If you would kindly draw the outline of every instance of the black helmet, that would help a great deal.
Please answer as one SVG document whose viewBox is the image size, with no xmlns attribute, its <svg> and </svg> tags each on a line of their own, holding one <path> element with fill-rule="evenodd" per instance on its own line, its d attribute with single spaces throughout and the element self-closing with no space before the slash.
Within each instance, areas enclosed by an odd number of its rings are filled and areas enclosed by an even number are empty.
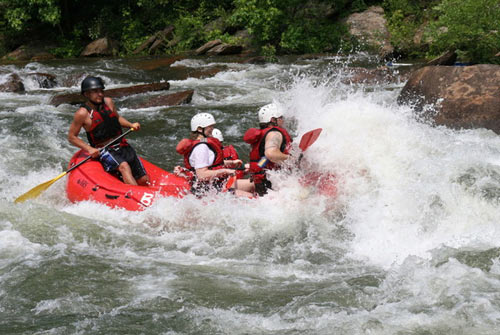
<svg viewBox="0 0 500 335">
<path fill-rule="evenodd" d="M 82 94 L 86 91 L 94 89 L 105 89 L 103 80 L 99 77 L 88 76 L 82 81 L 81 86 L 81 92 Z"/>
</svg>

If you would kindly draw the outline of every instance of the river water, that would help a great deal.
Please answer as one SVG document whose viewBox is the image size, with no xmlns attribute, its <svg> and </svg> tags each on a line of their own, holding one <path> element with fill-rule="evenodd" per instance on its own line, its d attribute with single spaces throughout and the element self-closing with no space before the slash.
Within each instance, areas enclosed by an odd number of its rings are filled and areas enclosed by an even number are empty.
<svg viewBox="0 0 500 335">
<path fill-rule="evenodd" d="M 343 82 L 351 65 L 377 66 L 377 62 L 366 54 L 349 58 L 326 57 L 309 60 L 284 60 L 275 64 L 258 65 L 242 64 L 224 59 L 185 59 L 155 70 L 141 70 L 141 60 L 80 60 L 0 66 L 0 70 L 18 73 L 25 83 L 26 94 L 0 93 L 0 334 L 443 334 L 497 334 L 500 323 L 500 138 L 488 130 L 453 130 L 435 126 L 415 115 L 410 107 L 395 104 L 404 82 L 370 85 L 350 85 Z M 139 98 L 145 99 L 159 92 L 115 100 L 123 116 L 142 123 L 142 130 L 129 136 L 129 141 L 144 158 L 170 171 L 181 159 L 174 146 L 187 135 L 190 117 L 200 111 L 213 113 L 228 143 L 232 143 L 244 158 L 250 149 L 241 139 L 246 129 L 257 125 L 257 108 L 274 100 L 286 107 L 286 121 L 296 140 L 308 130 L 323 127 L 321 137 L 305 153 L 314 170 L 337 175 L 338 195 L 334 198 L 326 197 L 297 183 L 299 172 L 273 175 L 276 191 L 259 200 L 235 199 L 227 195 L 205 201 L 189 196 L 183 199 L 161 198 L 143 212 L 130 212 L 89 202 L 70 203 L 65 196 L 65 179 L 59 180 L 37 199 L 14 205 L 13 200 L 33 187 L 62 173 L 75 150 L 65 139 L 76 106 L 47 104 L 52 95 L 76 90 L 84 74 L 101 75 L 109 88 L 166 80 L 171 83 L 171 91 L 196 90 L 189 105 L 140 109 L 129 108 Z M 27 75 L 33 72 L 54 73 L 62 85 L 53 89 L 42 89 Z M 224 65 L 225 70 L 208 79 L 181 78 L 188 69 L 207 69 Z"/>
</svg>

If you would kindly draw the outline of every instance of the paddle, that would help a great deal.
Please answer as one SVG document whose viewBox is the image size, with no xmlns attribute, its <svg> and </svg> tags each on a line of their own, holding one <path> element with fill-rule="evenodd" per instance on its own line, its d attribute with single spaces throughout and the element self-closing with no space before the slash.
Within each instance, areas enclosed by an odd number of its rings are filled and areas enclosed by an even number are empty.
<svg viewBox="0 0 500 335">
<path fill-rule="evenodd" d="M 33 188 L 27 192 L 15 199 L 14 203 L 19 203 L 31 199 L 38 197 L 41 193 L 47 189 L 54 183 L 58 180 L 63 177 L 70 172 L 86 162 L 93 157 L 89 156 L 79 163 L 75 165 L 66 171 L 62 173 L 53 179 L 39 185 Z M 130 128 L 130 129 L 111 141 L 103 147 L 99 149 L 101 151 L 105 149 L 113 143 L 119 140 L 131 132 L 134 128 Z"/>
<path fill-rule="evenodd" d="M 303 156 L 303 152 L 309 148 L 312 144 L 316 142 L 322 131 L 322 128 L 318 128 L 313 130 L 309 131 L 303 135 L 300 141 L 299 146 L 302 152 L 300 154 L 298 160 L 299 164 Z M 261 167 L 265 166 L 269 160 L 269 159 L 264 156 L 259 162 L 259 166 L 262 165 Z M 244 166 L 239 168 L 234 169 L 236 170 L 245 170 Z"/>
<path fill-rule="evenodd" d="M 318 138 L 322 131 L 322 128 L 318 128 L 308 132 L 303 135 L 300 142 L 299 147 L 302 151 L 303 152 L 304 151 L 314 143 Z"/>
<path fill-rule="evenodd" d="M 299 148 L 300 148 L 302 152 L 300 154 L 298 160 L 298 165 L 300 165 L 300 163 L 303 157 L 303 152 L 311 146 L 318 138 L 322 131 L 322 128 L 318 128 L 308 132 L 303 135 L 299 144 Z"/>
</svg>

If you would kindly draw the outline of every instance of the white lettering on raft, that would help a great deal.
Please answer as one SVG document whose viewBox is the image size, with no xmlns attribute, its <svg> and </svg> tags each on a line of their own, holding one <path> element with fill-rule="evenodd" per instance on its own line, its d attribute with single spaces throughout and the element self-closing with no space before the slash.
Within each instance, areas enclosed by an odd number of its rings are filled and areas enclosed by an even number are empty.
<svg viewBox="0 0 500 335">
<path fill-rule="evenodd" d="M 153 197 L 154 199 L 154 194 L 150 193 L 144 193 L 140 201 L 144 206 L 149 207 L 152 203 Z"/>
</svg>

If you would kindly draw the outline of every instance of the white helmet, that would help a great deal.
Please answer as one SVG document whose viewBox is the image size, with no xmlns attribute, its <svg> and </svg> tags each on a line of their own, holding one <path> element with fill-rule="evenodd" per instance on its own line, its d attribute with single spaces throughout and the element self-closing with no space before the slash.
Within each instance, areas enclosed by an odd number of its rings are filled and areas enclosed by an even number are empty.
<svg viewBox="0 0 500 335">
<path fill-rule="evenodd" d="M 198 127 L 200 127 L 204 128 L 211 125 L 215 125 L 216 123 L 214 118 L 211 114 L 207 113 L 199 113 L 192 117 L 191 122 L 191 131 L 196 131 Z"/>
<path fill-rule="evenodd" d="M 282 116 L 283 114 L 280 108 L 278 108 L 277 104 L 273 103 L 270 103 L 260 108 L 258 112 L 259 123 L 267 123 L 271 121 L 271 118 L 277 118 Z"/>
<path fill-rule="evenodd" d="M 212 137 L 216 138 L 217 139 L 221 142 L 225 141 L 224 140 L 223 134 L 222 133 L 219 129 L 215 128 L 214 128 L 212 132 Z"/>
</svg>

